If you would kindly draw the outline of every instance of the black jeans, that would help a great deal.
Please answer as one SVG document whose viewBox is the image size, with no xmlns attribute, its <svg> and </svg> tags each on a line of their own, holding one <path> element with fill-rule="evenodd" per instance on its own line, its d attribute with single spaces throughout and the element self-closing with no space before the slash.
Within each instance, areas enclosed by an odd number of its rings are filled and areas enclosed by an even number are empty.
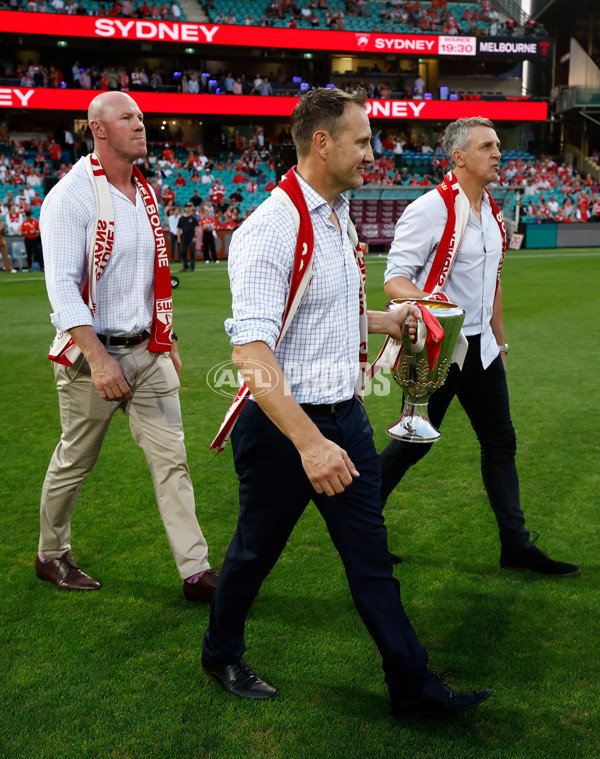
<svg viewBox="0 0 600 759">
<path fill-rule="evenodd" d="M 195 239 L 182 237 L 179 246 L 179 252 L 181 260 L 182 261 L 184 270 L 188 270 L 195 271 L 196 255 L 196 243 Z M 188 261 L 188 251 L 189 253 L 189 264 Z"/>
<path fill-rule="evenodd" d="M 508 547 L 524 547 L 531 544 L 520 503 L 519 484 L 515 461 L 516 447 L 516 434 L 510 417 L 509 398 L 505 371 L 501 357 L 497 357 L 487 369 L 483 369 L 480 356 L 480 335 L 468 337 L 469 347 L 462 371 L 453 363 L 444 385 L 432 395 L 429 401 L 429 416 L 433 426 L 440 427 L 450 402 L 456 396 L 466 412 L 479 440 L 481 452 L 481 468 L 484 485 L 498 525 L 501 544 Z M 433 444 L 419 444 L 393 440 L 379 453 L 382 473 L 382 505 L 386 503 L 388 496 L 398 484 L 408 469 L 427 454 Z"/>
<path fill-rule="evenodd" d="M 427 653 L 420 643 L 402 606 L 398 581 L 394 578 L 387 548 L 387 534 L 380 508 L 380 471 L 369 422 L 362 404 L 355 399 L 336 414 L 306 411 L 324 435 L 346 450 L 360 474 L 344 492 L 330 497 L 315 492 L 302 466 L 300 456 L 290 440 L 284 436 L 252 400 L 246 404 L 232 433 L 233 456 L 239 481 L 240 505 L 237 528 L 226 554 L 210 613 L 210 624 L 204 636 L 203 653 L 217 663 L 228 664 L 239 660 L 244 651 L 244 631 L 247 614 L 260 587 L 280 556 L 293 529 L 309 502 L 313 500 L 324 519 L 333 542 L 342 560 L 355 606 L 381 653 L 386 682 L 391 692 L 418 693 L 430 675 Z"/>
<path fill-rule="evenodd" d="M 212 231 L 206 230 L 203 233 L 202 241 L 203 253 L 204 262 L 208 262 L 212 256 L 213 263 L 217 261 L 217 255 L 215 241 L 214 236 Z"/>
</svg>

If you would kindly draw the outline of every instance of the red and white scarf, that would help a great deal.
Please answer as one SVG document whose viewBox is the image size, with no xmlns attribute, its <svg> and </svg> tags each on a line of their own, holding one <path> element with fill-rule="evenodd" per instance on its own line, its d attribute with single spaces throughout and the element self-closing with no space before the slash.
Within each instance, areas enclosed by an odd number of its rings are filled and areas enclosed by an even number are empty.
<svg viewBox="0 0 600 759">
<path fill-rule="evenodd" d="M 154 309 L 150 340 L 148 350 L 155 352 L 167 352 L 171 350 L 172 342 L 172 295 L 169 263 L 165 240 L 159 216 L 159 212 L 148 184 L 136 165 L 133 165 L 133 179 L 140 192 L 153 232 L 155 243 L 154 284 Z M 97 216 L 95 227 L 91 237 L 88 256 L 88 278 L 81 296 L 90 309 L 93 319 L 96 311 L 96 294 L 97 282 L 104 271 L 113 249 L 115 225 L 113 207 L 109 184 L 105 173 L 96 154 L 93 153 L 82 159 L 93 187 L 96 200 Z M 70 367 L 79 356 L 81 352 L 69 333 L 59 331 L 50 348 L 48 358 L 60 364 Z"/>
<path fill-rule="evenodd" d="M 470 211 L 470 202 L 452 171 L 445 176 L 443 182 L 436 188 L 445 203 L 448 213 L 448 218 L 425 285 L 423 289 L 430 297 L 440 293 L 456 260 L 468 222 Z M 402 342 L 389 337 L 385 341 L 380 353 L 369 370 L 369 380 L 373 377 L 381 367 L 395 368 L 402 348 Z M 502 214 L 486 187 L 486 192 L 493 215 L 499 226 L 502 238 L 502 252 L 497 272 L 497 287 L 499 282 L 507 244 L 507 234 Z M 427 329 L 428 354 L 430 363 L 439 352 L 439 345 L 436 350 L 435 343 L 443 338 L 443 329 L 440 338 L 436 335 L 437 329 L 423 310 L 424 324 L 418 327 Z M 461 330 L 452 359 L 462 367 L 468 343 Z M 435 324 L 440 324 L 434 319 Z"/>
<path fill-rule="evenodd" d="M 282 326 L 276 342 L 276 348 L 286 333 L 308 290 L 312 275 L 314 244 L 314 235 L 312 223 L 304 195 L 297 179 L 294 167 L 288 171 L 272 194 L 288 207 L 294 219 L 298 233 L 290 286 L 282 319 Z M 366 296 L 366 275 L 364 257 L 354 225 L 348 220 L 348 235 L 352 243 L 355 257 L 360 273 L 359 317 L 360 321 L 360 338 L 359 357 L 360 371 L 355 386 L 355 394 L 361 401 L 364 394 L 368 345 L 368 330 Z M 224 449 L 243 407 L 252 394 L 244 382 L 240 388 L 229 408 L 218 432 L 209 449 L 216 449 L 215 456 Z"/>
</svg>

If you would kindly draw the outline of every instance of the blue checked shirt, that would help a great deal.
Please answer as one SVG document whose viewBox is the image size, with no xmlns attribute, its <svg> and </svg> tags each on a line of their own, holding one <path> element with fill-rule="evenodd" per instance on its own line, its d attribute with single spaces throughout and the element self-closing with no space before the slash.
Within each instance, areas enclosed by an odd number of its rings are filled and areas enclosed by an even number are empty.
<svg viewBox="0 0 600 759">
<path fill-rule="evenodd" d="M 257 341 L 265 342 L 273 351 L 289 383 L 293 395 L 299 403 L 321 404 L 338 402 L 352 398 L 359 369 L 359 309 L 360 275 L 346 230 L 348 222 L 348 202 L 342 195 L 337 198 L 333 207 L 343 233 L 339 232 L 329 219 L 331 209 L 325 200 L 298 176 L 314 228 L 313 276 L 307 293 L 280 345 L 276 348 L 291 278 L 297 237 L 296 227 L 289 209 L 273 196 L 264 201 L 232 236 L 228 263 L 231 285 L 233 318 L 226 320 L 225 327 L 233 346 Z"/>
<path fill-rule="evenodd" d="M 51 322 L 59 331 L 66 331 L 73 327 L 91 325 L 97 333 L 113 335 L 133 335 L 151 327 L 154 307 L 154 274 L 155 244 L 151 225 L 141 196 L 138 189 L 135 205 L 113 186 L 109 184 L 115 217 L 115 232 L 114 247 L 105 269 L 97 283 L 97 303 L 96 316 L 94 320 L 86 303 L 80 295 L 88 276 L 88 253 L 91 236 L 96 223 L 96 204 L 94 191 L 81 159 L 66 176 L 48 194 L 41 209 L 40 222 L 48 295 L 53 309 Z"/>
</svg>

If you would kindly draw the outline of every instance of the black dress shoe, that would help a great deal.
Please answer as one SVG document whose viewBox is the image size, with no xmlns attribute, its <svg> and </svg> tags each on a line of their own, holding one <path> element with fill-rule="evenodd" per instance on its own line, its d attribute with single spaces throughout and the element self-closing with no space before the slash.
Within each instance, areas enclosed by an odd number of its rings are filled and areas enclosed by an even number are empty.
<svg viewBox="0 0 600 759">
<path fill-rule="evenodd" d="M 421 692 L 416 698 L 408 699 L 397 698 L 392 695 L 392 706 L 395 716 L 399 718 L 417 720 L 428 717 L 450 717 L 476 707 L 488 698 L 492 693 L 491 689 L 458 693 L 454 691 L 442 680 L 442 676 L 433 673 Z"/>
<path fill-rule="evenodd" d="M 61 557 L 44 562 L 37 555 L 35 565 L 37 577 L 42 580 L 51 582 L 60 589 L 73 590 L 82 590 L 91 591 L 101 589 L 101 583 L 84 573 L 75 563 L 71 558 L 67 552 Z"/>
<path fill-rule="evenodd" d="M 208 602 L 212 600 L 215 592 L 218 580 L 218 572 L 213 569 L 207 569 L 195 583 L 191 583 L 186 580 L 183 583 L 183 592 L 186 599 L 193 602 Z"/>
<path fill-rule="evenodd" d="M 278 690 L 258 677 L 247 665 L 242 658 L 238 663 L 227 665 L 219 665 L 214 663 L 204 655 L 201 661 L 203 670 L 208 677 L 216 681 L 226 691 L 240 697 L 252 699 L 269 699 L 279 694 Z"/>
<path fill-rule="evenodd" d="M 392 564 L 395 565 L 402 563 L 404 563 L 404 559 L 400 556 L 390 551 L 388 551 L 389 559 Z"/>
<path fill-rule="evenodd" d="M 546 554 L 534 545 L 522 548 L 501 547 L 500 568 L 510 570 L 522 572 L 527 570 L 554 577 L 572 577 L 580 574 L 581 570 L 579 566 L 569 563 L 550 559 Z"/>
</svg>

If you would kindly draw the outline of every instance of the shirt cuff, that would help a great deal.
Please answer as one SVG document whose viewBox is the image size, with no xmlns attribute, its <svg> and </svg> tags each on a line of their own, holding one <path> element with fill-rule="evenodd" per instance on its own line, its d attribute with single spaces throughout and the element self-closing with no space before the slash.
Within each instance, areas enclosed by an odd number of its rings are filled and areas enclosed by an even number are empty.
<svg viewBox="0 0 600 759">
<path fill-rule="evenodd" d="M 51 314 L 51 322 L 60 332 L 65 332 L 73 327 L 80 326 L 93 326 L 93 320 L 90 310 L 82 300 L 81 305 L 74 305 L 59 309 Z"/>
<path fill-rule="evenodd" d="M 239 321 L 232 319 L 225 320 L 225 329 L 229 337 L 232 345 L 243 345 L 252 342 L 265 342 L 269 348 L 274 351 L 279 332 L 277 331 L 268 329 L 268 324 L 264 320 L 254 319 L 246 319 Z"/>
</svg>

